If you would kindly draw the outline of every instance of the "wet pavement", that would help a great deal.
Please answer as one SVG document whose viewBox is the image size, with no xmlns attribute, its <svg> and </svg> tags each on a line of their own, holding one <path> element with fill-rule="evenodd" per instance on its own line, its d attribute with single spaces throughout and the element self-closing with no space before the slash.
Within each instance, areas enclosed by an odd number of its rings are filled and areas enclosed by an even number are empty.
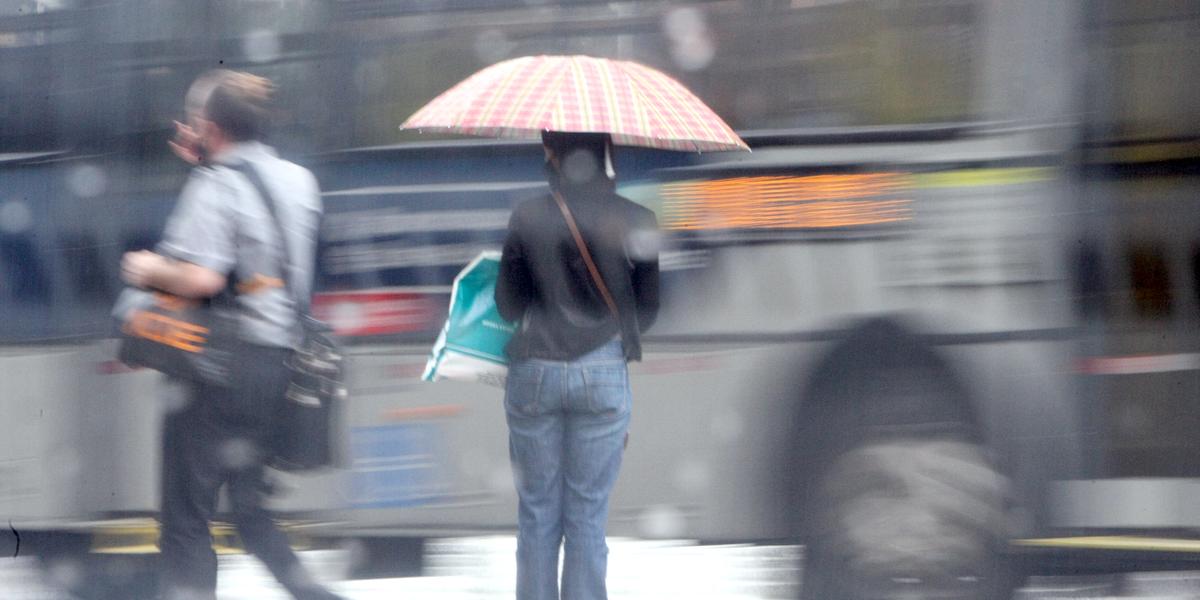
<svg viewBox="0 0 1200 600">
<path fill-rule="evenodd" d="M 803 550 L 796 546 L 731 545 L 700 545 L 679 541 L 611 540 L 609 595 L 612 600 L 683 598 L 702 600 L 780 600 L 794 598 L 800 579 L 799 560 Z M 429 542 L 425 576 L 412 578 L 347 580 L 351 552 L 340 550 L 305 551 L 300 556 L 316 575 L 349 600 L 408 598 L 470 600 L 514 597 L 515 541 L 510 535 L 463 539 L 437 540 Z M 1133 572 L 1079 578 L 1061 577 L 1033 577 L 1014 596 L 1014 600 L 1037 600 L 1062 598 L 1174 600 L 1200 600 L 1200 572 L 1152 573 Z M 288 596 L 251 556 L 235 554 L 220 556 L 218 600 L 287 600 Z M 9 600 L 65 600 L 69 597 L 55 589 L 34 558 L 0 559 L 0 597 Z"/>
<path fill-rule="evenodd" d="M 684 597 L 698 599 L 782 599 L 794 597 L 800 548 L 793 546 L 699 546 L 687 542 L 614 540 L 610 543 L 609 596 L 612 600 Z M 350 564 L 350 552 L 335 550 L 302 552 L 301 558 L 321 581 L 330 582 L 330 588 L 349 599 L 408 598 L 470 600 L 514 597 L 515 565 L 515 540 L 511 535 L 457 540 L 437 540 L 429 542 L 425 576 L 415 578 L 344 580 Z M 254 558 L 241 554 L 220 556 L 218 600 L 288 600 L 288 596 Z M 34 558 L 0 560 L 0 597 L 13 600 L 63 600 L 67 597 L 51 588 Z"/>
</svg>

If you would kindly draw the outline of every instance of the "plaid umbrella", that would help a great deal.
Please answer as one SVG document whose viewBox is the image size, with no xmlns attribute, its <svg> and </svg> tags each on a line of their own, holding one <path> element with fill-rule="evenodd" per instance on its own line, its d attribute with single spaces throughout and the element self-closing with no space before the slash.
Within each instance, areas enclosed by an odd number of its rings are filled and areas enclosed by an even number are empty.
<svg viewBox="0 0 1200 600">
<path fill-rule="evenodd" d="M 688 151 L 750 150 L 746 144 L 715 113 L 677 81 L 658 71 L 633 62 L 578 56 L 529 56 L 504 61 L 483 69 L 432 100 L 403 123 L 402 128 L 496 137 L 538 139 L 542 131 L 610 133 L 615 144 Z"/>
</svg>

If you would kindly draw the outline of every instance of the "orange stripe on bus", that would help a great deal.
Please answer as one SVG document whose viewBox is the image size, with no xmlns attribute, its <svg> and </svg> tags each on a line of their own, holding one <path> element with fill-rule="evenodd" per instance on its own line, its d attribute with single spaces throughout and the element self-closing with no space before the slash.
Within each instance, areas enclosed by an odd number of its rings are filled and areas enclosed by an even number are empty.
<svg viewBox="0 0 1200 600">
<path fill-rule="evenodd" d="M 441 405 L 417 407 L 412 407 L 392 409 L 384 412 L 383 417 L 389 420 L 414 420 L 457 417 L 466 411 L 464 405 L 454 404 L 452 405 Z"/>
</svg>

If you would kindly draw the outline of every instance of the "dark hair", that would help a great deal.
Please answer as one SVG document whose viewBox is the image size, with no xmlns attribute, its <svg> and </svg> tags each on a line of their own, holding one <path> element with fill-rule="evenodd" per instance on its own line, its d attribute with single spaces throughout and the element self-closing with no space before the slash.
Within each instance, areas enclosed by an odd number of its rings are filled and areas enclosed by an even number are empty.
<svg viewBox="0 0 1200 600">
<path fill-rule="evenodd" d="M 273 85 L 268 79 L 243 72 L 225 71 L 218 74 L 216 84 L 204 105 L 204 111 L 206 118 L 212 121 L 233 141 L 245 141 L 261 139 L 267 131 L 270 118 L 270 98 L 273 91 Z"/>
<path fill-rule="evenodd" d="M 557 154 L 564 154 L 571 150 L 586 150 L 598 157 L 602 164 L 605 154 L 606 147 L 609 143 L 610 137 L 608 133 L 587 133 L 573 132 L 543 131 L 541 135 L 543 145 L 551 149 Z"/>
<path fill-rule="evenodd" d="M 602 186 L 612 189 L 615 185 L 606 173 L 607 158 L 611 147 L 611 136 L 606 133 L 592 133 L 543 131 L 541 135 L 544 146 L 552 151 L 560 162 L 554 166 L 547 164 L 545 168 L 548 180 L 554 188 L 588 186 Z M 583 164 L 590 164 L 590 168 L 586 168 L 573 179 L 570 174 L 564 177 L 562 170 L 572 171 L 569 166 L 572 156 L 577 156 L 581 153 L 591 158 Z"/>
</svg>

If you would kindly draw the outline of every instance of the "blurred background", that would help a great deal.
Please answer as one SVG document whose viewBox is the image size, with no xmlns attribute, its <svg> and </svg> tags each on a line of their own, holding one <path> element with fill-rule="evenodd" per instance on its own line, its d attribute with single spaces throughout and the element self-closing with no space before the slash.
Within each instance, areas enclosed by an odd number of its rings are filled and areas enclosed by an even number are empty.
<svg viewBox="0 0 1200 600">
<path fill-rule="evenodd" d="M 755 150 L 750 154 L 683 154 L 621 148 L 615 160 L 620 193 L 655 210 L 663 231 L 663 315 L 646 340 L 646 360 L 631 367 L 635 404 L 632 437 L 611 512 L 613 597 L 914 598 L 1200 597 L 1200 411 L 1200 4 L 1184 0 L 744 0 L 607 2 L 575 0 L 0 0 L 0 421 L 0 556 L 0 596 L 16 598 L 153 598 L 160 422 L 180 402 L 154 375 L 115 363 L 111 318 L 122 252 L 154 246 L 188 170 L 166 147 L 190 82 L 209 68 L 234 68 L 269 77 L 279 86 L 272 145 L 318 174 L 326 210 L 314 310 L 332 323 L 349 348 L 351 397 L 339 411 L 342 468 L 304 475 L 276 474 L 273 503 L 305 557 L 352 599 L 405 593 L 452 598 L 511 596 L 515 513 L 500 389 L 417 380 L 446 314 L 452 278 L 479 251 L 499 248 L 512 206 L 545 190 L 538 143 L 437 137 L 397 129 L 419 106 L 486 65 L 526 54 L 584 54 L 642 62 L 675 76 L 728 121 Z M 222 524 L 222 598 L 283 597 Z"/>
</svg>

